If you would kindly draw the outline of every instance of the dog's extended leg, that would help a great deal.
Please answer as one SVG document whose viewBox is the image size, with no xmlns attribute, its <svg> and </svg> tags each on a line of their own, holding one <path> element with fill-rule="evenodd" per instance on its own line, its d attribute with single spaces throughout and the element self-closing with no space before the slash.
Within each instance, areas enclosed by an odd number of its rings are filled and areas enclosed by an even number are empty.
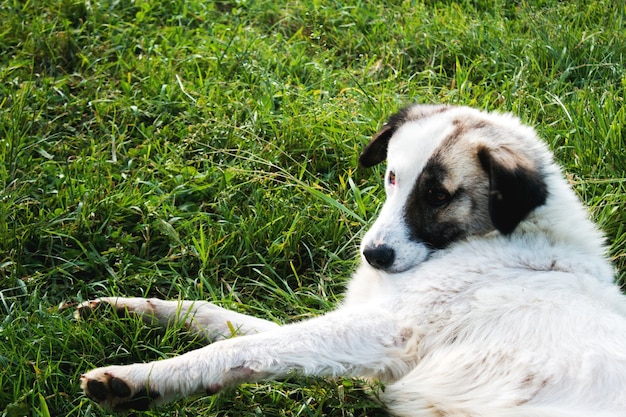
<svg viewBox="0 0 626 417">
<path fill-rule="evenodd" d="M 278 324 L 265 320 L 228 310 L 205 301 L 167 301 L 158 299 L 105 297 L 79 304 L 74 315 L 79 318 L 93 314 L 103 306 L 109 305 L 119 314 L 128 314 L 140 316 L 146 323 L 151 323 L 155 320 L 164 327 L 178 322 L 184 322 L 186 327 L 190 330 L 205 337 L 210 341 L 215 341 L 234 336 L 259 333 L 278 328 Z"/>
<path fill-rule="evenodd" d="M 224 340 L 174 358 L 149 363 L 107 367 L 94 369 L 81 377 L 81 386 L 89 397 L 107 409 L 118 411 L 133 409 L 143 410 L 186 396 L 198 394 L 213 394 L 225 388 L 242 383 L 283 377 L 292 373 L 325 376 L 376 376 L 384 380 L 393 380 L 405 374 L 413 367 L 418 336 L 412 327 L 403 327 L 387 312 L 370 307 L 369 311 L 339 310 L 311 320 L 284 326 L 263 333 Z"/>
</svg>

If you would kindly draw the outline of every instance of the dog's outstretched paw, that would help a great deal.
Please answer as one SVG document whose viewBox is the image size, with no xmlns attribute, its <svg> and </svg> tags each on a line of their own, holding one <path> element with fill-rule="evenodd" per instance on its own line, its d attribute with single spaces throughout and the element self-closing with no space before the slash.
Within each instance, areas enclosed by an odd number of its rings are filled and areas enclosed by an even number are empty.
<svg viewBox="0 0 626 417">
<path fill-rule="evenodd" d="M 108 310 L 112 311 L 119 316 L 124 316 L 127 312 L 126 306 L 115 297 L 104 297 L 98 299 L 86 301 L 79 304 L 74 311 L 74 315 L 75 319 L 80 320 L 85 319 L 93 315 L 97 312 Z"/>
<path fill-rule="evenodd" d="M 112 411 L 123 412 L 130 410 L 144 411 L 154 407 L 156 399 L 160 397 L 160 393 L 151 389 L 146 385 L 138 389 L 135 389 L 121 378 L 114 376 L 112 370 L 100 369 L 95 369 L 81 376 L 81 386 L 86 396 L 97 403 L 104 408 Z"/>
<path fill-rule="evenodd" d="M 93 314 L 95 310 L 101 308 L 101 302 L 98 300 L 92 300 L 80 303 L 76 308 L 74 312 L 74 318 L 78 320 L 86 319 Z"/>
</svg>

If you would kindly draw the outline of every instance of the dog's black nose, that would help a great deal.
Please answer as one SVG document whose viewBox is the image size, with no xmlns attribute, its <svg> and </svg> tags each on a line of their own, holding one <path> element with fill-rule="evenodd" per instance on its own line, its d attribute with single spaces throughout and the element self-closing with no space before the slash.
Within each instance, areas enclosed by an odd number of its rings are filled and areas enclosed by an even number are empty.
<svg viewBox="0 0 626 417">
<path fill-rule="evenodd" d="M 363 249 L 363 254 L 368 263 L 373 267 L 377 269 L 386 269 L 390 267 L 393 263 L 395 258 L 395 252 L 391 247 L 384 245 L 379 246 L 370 246 Z"/>
</svg>

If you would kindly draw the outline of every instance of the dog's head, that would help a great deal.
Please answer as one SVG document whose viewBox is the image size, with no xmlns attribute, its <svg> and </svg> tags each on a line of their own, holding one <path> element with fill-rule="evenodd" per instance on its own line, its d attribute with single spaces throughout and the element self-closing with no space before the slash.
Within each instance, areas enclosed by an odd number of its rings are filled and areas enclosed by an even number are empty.
<svg viewBox="0 0 626 417">
<path fill-rule="evenodd" d="M 393 273 L 406 271 L 426 260 L 432 252 L 446 248 L 458 241 L 496 231 L 510 235 L 534 209 L 544 204 L 548 193 L 542 168 L 546 163 L 547 148 L 539 141 L 531 128 L 524 126 L 513 116 L 484 113 L 465 107 L 415 105 L 406 108 L 393 115 L 362 152 L 359 161 L 362 166 L 369 167 L 387 160 L 385 179 L 386 200 L 377 220 L 365 236 L 361 248 L 364 259 L 374 268 Z"/>
</svg>

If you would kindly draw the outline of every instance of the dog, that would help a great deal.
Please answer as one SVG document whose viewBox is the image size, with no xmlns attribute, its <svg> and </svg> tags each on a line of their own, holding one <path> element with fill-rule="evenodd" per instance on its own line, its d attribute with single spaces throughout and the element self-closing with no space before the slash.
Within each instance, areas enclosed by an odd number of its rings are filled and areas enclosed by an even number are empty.
<svg viewBox="0 0 626 417">
<path fill-rule="evenodd" d="M 138 298 L 103 298 L 79 304 L 76 314 L 81 317 L 104 305 L 166 325 L 179 319 L 214 343 L 168 360 L 94 369 L 81 376 L 81 386 L 88 397 L 111 411 L 143 410 L 190 395 L 213 394 L 240 383 L 281 378 L 291 374 L 372 378 L 385 383 L 379 399 L 396 416 L 453 417 L 622 417 L 626 416 L 626 299 L 614 283 L 614 270 L 606 256 L 603 238 L 535 131 L 511 115 L 483 112 L 472 108 L 438 105 L 411 105 L 392 115 L 359 156 L 360 165 L 367 168 L 386 161 L 385 183 L 386 201 L 360 244 L 361 263 L 349 283 L 344 301 L 333 311 L 310 320 L 284 325 L 230 311 L 205 301 L 168 301 Z"/>
</svg>

